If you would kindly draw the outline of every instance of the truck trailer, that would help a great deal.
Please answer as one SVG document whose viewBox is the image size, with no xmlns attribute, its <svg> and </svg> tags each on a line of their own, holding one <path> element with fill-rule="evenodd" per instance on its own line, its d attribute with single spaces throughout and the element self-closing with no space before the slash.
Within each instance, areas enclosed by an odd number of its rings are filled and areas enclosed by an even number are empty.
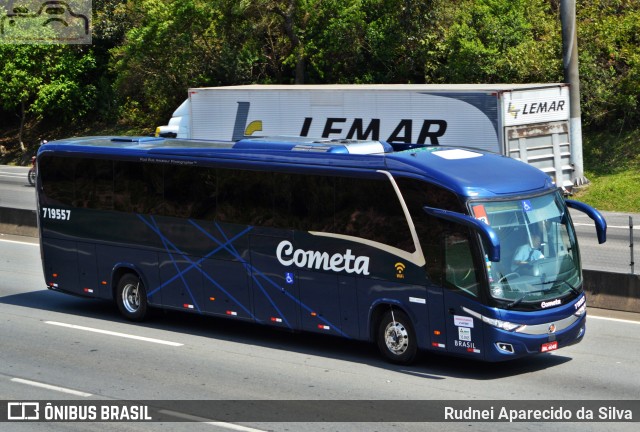
<svg viewBox="0 0 640 432">
<path fill-rule="evenodd" d="M 335 139 L 379 140 L 395 143 L 466 147 L 489 151 L 526 162 L 548 174 L 558 186 L 569 188 L 582 182 L 582 173 L 575 172 L 569 130 L 569 85 L 555 84 L 427 84 L 365 85 L 248 85 L 189 89 L 187 98 L 174 113 L 168 125 L 156 128 L 156 135 L 166 137 L 237 141 L 250 136 L 296 136 Z"/>
</svg>

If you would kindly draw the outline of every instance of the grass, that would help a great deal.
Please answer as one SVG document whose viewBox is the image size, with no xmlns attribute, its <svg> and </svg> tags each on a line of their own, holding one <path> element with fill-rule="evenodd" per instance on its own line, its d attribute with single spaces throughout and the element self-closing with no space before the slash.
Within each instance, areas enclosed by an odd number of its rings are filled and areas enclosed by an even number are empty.
<svg viewBox="0 0 640 432">
<path fill-rule="evenodd" d="M 586 190 L 578 192 L 574 197 L 578 200 L 582 201 L 600 210 L 623 212 L 640 213 L 640 171 L 636 169 L 623 171 L 618 173 L 600 176 L 587 171 L 586 176 L 591 183 Z"/>
<path fill-rule="evenodd" d="M 623 212 L 640 213 L 640 129 L 622 133 L 602 132 L 592 133 L 587 131 L 583 135 L 583 146 L 585 175 L 591 183 L 576 192 L 574 198 L 590 205 L 600 210 Z"/>
</svg>

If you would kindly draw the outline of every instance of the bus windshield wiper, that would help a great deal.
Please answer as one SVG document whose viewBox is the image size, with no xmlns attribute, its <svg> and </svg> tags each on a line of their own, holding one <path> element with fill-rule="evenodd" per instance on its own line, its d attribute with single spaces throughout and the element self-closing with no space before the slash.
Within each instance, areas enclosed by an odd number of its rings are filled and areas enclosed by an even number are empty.
<svg viewBox="0 0 640 432">
<path fill-rule="evenodd" d="M 528 294 L 528 292 L 521 297 L 510 303 L 505 306 L 505 309 L 510 309 L 516 306 L 524 300 Z"/>
<path fill-rule="evenodd" d="M 555 280 L 557 281 L 553 281 L 553 283 L 559 282 L 569 287 L 569 288 L 574 294 L 579 295 L 580 293 L 580 291 L 575 287 L 570 284 L 566 281 L 562 280 Z"/>
<path fill-rule="evenodd" d="M 524 294 L 524 295 L 510 303 L 505 306 L 505 309 L 510 309 L 516 306 L 522 302 L 528 295 L 536 293 L 543 293 L 549 291 L 549 289 L 542 289 L 540 290 L 529 291 Z"/>
<path fill-rule="evenodd" d="M 555 283 L 563 284 L 569 287 L 569 288 L 573 293 L 577 295 L 581 292 L 575 287 L 568 283 L 567 281 L 558 279 L 553 281 L 544 282 L 540 285 L 545 284 L 557 284 Z M 551 291 L 552 288 L 547 289 Z"/>
</svg>

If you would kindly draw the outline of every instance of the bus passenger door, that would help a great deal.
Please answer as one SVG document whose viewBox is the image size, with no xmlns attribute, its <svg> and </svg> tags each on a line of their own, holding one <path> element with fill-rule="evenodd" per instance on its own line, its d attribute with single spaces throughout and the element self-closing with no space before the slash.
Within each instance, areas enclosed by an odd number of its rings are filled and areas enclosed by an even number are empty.
<svg viewBox="0 0 640 432">
<path fill-rule="evenodd" d="M 463 307 L 473 311 L 478 311 L 478 303 L 449 289 L 445 289 L 445 310 L 447 322 L 447 350 L 452 353 L 461 354 L 480 358 L 484 358 L 483 350 L 484 344 L 484 340 L 483 323 L 464 311 Z"/>
<path fill-rule="evenodd" d="M 250 237 L 250 270 L 253 302 L 253 308 L 255 320 L 262 323 L 292 329 L 299 329 L 299 303 L 297 289 L 297 280 L 294 268 L 283 266 L 278 260 L 276 253 L 279 244 L 284 241 L 291 242 L 292 237 L 290 233 L 284 234 L 280 230 L 277 236 L 269 233 L 267 229 L 255 228 Z"/>
<path fill-rule="evenodd" d="M 472 317 L 465 309 L 479 312 L 479 306 L 480 278 L 483 273 L 479 271 L 480 267 L 474 258 L 468 233 L 460 231 L 453 233 L 448 233 L 445 238 L 445 249 L 444 304 L 446 320 L 447 352 L 483 358 L 483 323 Z"/>
</svg>

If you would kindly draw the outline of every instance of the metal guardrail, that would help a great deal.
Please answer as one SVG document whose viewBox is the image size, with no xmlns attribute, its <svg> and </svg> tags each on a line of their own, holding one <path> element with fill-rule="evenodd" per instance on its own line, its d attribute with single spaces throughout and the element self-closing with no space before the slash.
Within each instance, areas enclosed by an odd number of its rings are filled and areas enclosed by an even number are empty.
<svg viewBox="0 0 640 432">
<path fill-rule="evenodd" d="M 635 274 L 634 269 L 634 240 L 633 231 L 634 227 L 633 222 L 633 217 L 629 215 L 629 237 L 630 259 L 630 272 L 632 275 Z"/>
<path fill-rule="evenodd" d="M 634 222 L 634 216 L 637 220 L 637 215 L 628 215 L 616 214 L 614 223 L 610 223 L 607 232 L 607 241 L 603 244 L 597 244 L 594 231 L 590 230 L 578 234 L 581 254 L 582 258 L 583 268 L 590 270 L 600 270 L 609 272 L 635 275 L 639 273 L 635 267 L 635 244 L 640 241 L 640 227 L 636 226 Z"/>
</svg>

